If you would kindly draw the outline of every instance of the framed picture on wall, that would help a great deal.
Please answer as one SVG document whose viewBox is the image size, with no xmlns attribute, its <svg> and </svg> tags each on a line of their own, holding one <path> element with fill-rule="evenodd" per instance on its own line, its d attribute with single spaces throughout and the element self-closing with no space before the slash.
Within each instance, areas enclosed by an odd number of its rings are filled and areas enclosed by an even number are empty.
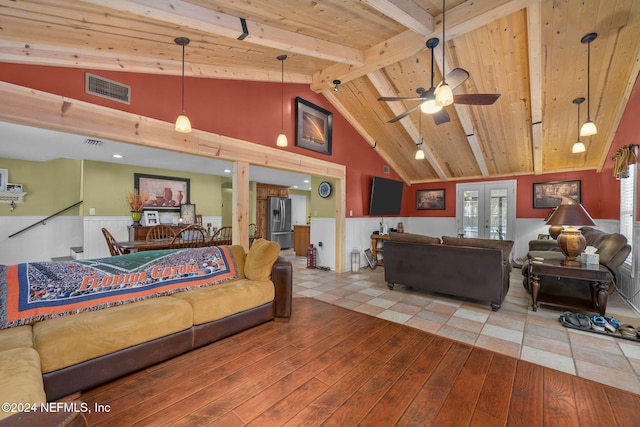
<svg viewBox="0 0 640 427">
<path fill-rule="evenodd" d="M 0 191 L 6 191 L 6 187 L 8 180 L 8 169 L 0 169 Z"/>
<path fill-rule="evenodd" d="M 171 211 L 179 211 L 182 204 L 190 203 L 190 179 L 186 178 L 182 178 L 134 173 L 134 188 L 148 195 L 148 200 L 144 202 L 144 209 Z"/>
<path fill-rule="evenodd" d="M 436 189 L 434 190 L 417 190 L 416 195 L 416 204 L 418 210 L 445 210 L 445 189 Z"/>
<path fill-rule="evenodd" d="M 573 180 L 571 181 L 561 181 L 537 183 L 533 183 L 533 208 L 538 208 L 543 209 L 554 208 L 561 204 L 572 203 L 581 204 L 581 180 Z"/>
<path fill-rule="evenodd" d="M 332 145 L 332 113 L 299 97 L 296 97 L 296 139 L 295 145 L 304 148 L 326 154 L 331 155 Z"/>
</svg>

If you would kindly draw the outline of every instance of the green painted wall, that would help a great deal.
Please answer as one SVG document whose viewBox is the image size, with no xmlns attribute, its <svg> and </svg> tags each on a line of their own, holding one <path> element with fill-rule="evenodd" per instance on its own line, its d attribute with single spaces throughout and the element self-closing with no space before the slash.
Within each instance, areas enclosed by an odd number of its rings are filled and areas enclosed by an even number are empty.
<svg viewBox="0 0 640 427">
<path fill-rule="evenodd" d="M 313 176 L 311 178 L 311 190 L 309 193 L 310 200 L 309 201 L 310 211 L 309 215 L 312 217 L 335 218 L 336 205 L 335 194 L 335 179 L 331 179 Z M 325 198 L 320 197 L 318 190 L 318 185 L 324 181 L 331 183 L 332 191 L 329 197 Z"/>
<path fill-rule="evenodd" d="M 23 184 L 23 191 L 27 193 L 22 204 L 18 204 L 16 209 L 11 213 L 9 204 L 0 204 L 0 216 L 46 216 L 51 215 L 81 200 L 82 176 L 82 160 L 58 159 L 42 162 L 20 160 L 0 158 L 0 168 L 8 170 L 9 183 Z M 76 207 L 63 213 L 63 215 L 79 215 L 80 207 Z"/>
<path fill-rule="evenodd" d="M 95 215 L 106 216 L 127 215 L 130 209 L 126 199 L 127 191 L 134 189 L 134 174 L 138 173 L 185 178 L 190 179 L 190 202 L 196 205 L 196 213 L 208 216 L 221 216 L 221 187 L 222 177 L 218 176 L 168 170 L 90 161 L 84 161 L 84 201 L 82 215 L 89 215 L 89 208 L 95 208 Z"/>
</svg>

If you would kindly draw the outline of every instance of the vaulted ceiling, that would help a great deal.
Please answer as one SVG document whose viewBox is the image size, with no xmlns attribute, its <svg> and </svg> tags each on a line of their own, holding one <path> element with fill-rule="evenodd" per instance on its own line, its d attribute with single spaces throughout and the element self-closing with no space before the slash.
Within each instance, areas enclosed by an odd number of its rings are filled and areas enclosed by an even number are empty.
<svg viewBox="0 0 640 427">
<path fill-rule="evenodd" d="M 425 46 L 428 38 L 444 36 L 442 0 L 248 0 L 226 1 L 204 0 L 0 0 L 0 62 L 6 62 L 179 75 L 182 70 L 181 53 L 172 40 L 177 34 L 192 39 L 186 54 L 186 74 L 197 77 L 266 81 L 281 81 L 279 54 L 288 54 L 284 81 L 307 84 L 325 97 L 408 183 L 412 183 L 601 169 L 640 68 L 640 0 L 446 0 L 446 42 L 435 47 L 435 83 L 456 66 L 467 70 L 471 75 L 453 94 L 500 93 L 499 99 L 493 105 L 475 106 L 456 104 L 446 107 L 451 121 L 438 125 L 419 109 L 393 124 L 388 121 L 415 105 L 416 101 L 380 102 L 380 96 L 415 96 L 418 87 L 429 88 L 431 77 L 431 51 Z M 587 45 L 580 42 L 584 35 L 593 32 L 598 36 L 591 44 L 589 101 L 581 105 L 581 122 L 589 115 L 599 128 L 596 135 L 582 138 L 587 152 L 573 155 L 570 150 L 578 135 L 578 111 L 573 99 L 588 96 Z M 425 161 L 414 159 L 420 132 L 424 140 Z M 341 80 L 336 92 L 332 81 Z"/>
</svg>

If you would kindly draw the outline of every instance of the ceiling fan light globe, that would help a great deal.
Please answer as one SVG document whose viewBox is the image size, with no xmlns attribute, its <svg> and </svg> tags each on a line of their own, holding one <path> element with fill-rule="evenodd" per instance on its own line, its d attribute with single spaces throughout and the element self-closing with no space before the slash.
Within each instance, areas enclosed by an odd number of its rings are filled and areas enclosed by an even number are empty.
<svg viewBox="0 0 640 427">
<path fill-rule="evenodd" d="M 284 133 L 280 133 L 277 138 L 276 145 L 280 147 L 285 147 L 288 145 L 288 141 L 286 136 Z"/>
<path fill-rule="evenodd" d="M 190 133 L 192 130 L 191 124 L 189 119 L 184 113 L 180 115 L 179 115 L 177 119 L 176 120 L 175 129 L 177 132 L 184 133 Z"/>
<path fill-rule="evenodd" d="M 572 151 L 572 153 L 576 154 L 578 153 L 582 153 L 586 151 L 586 147 L 585 146 L 582 142 L 578 140 L 577 142 L 573 144 Z"/>
<path fill-rule="evenodd" d="M 423 160 L 425 159 L 425 155 L 422 149 L 420 148 L 418 148 L 415 154 L 415 159 L 418 160 Z"/>
<path fill-rule="evenodd" d="M 452 91 L 450 87 L 447 83 L 442 83 L 436 90 L 435 94 L 436 98 L 436 104 L 440 106 L 447 106 L 453 104 L 453 95 Z"/>
<path fill-rule="evenodd" d="M 420 108 L 423 113 L 429 114 L 433 114 L 439 112 L 442 108 L 442 106 L 437 105 L 435 99 L 429 99 L 421 104 Z"/>
<path fill-rule="evenodd" d="M 580 130 L 580 136 L 588 136 L 595 135 L 597 132 L 597 128 L 594 122 L 593 122 L 589 120 L 585 122 L 582 126 Z"/>
</svg>

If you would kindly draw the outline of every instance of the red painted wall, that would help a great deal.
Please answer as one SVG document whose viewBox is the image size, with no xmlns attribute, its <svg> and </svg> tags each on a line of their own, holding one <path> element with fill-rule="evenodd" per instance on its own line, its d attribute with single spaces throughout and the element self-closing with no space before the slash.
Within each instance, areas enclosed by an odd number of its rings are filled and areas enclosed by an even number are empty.
<svg viewBox="0 0 640 427">
<path fill-rule="evenodd" d="M 384 162 L 370 146 L 332 106 L 323 96 L 310 91 L 306 84 L 284 84 L 285 109 L 284 126 L 290 144 L 285 150 L 346 165 L 347 213 L 352 210 L 354 217 L 367 216 L 371 183 L 374 174 L 400 180 L 399 176 L 392 170 L 389 176 L 383 173 Z M 185 81 L 185 108 L 194 128 L 242 139 L 266 146 L 275 146 L 275 140 L 281 129 L 281 83 L 271 83 L 193 78 L 187 77 Z M 88 71 L 98 75 L 131 86 L 132 104 L 126 105 L 84 93 L 84 74 L 86 70 L 11 64 L 1 64 L 0 69 L 0 80 L 7 82 L 165 121 L 173 122 L 180 112 L 181 100 L 180 77 L 103 71 Z M 585 207 L 594 218 L 615 219 L 619 217 L 619 183 L 612 176 L 611 155 L 622 145 L 640 143 L 637 115 L 640 110 L 640 85 L 637 81 L 615 137 L 602 173 L 591 171 L 510 177 L 500 179 L 516 179 L 518 191 L 517 218 L 544 218 L 549 210 L 532 208 L 532 183 L 563 180 L 582 179 L 582 200 Z M 295 137 L 295 99 L 297 95 L 333 113 L 333 144 L 331 156 L 296 147 L 293 142 Z M 402 216 L 455 217 L 455 181 L 409 186 L 404 187 Z M 416 190 L 446 188 L 446 209 L 434 211 L 416 210 Z"/>
<path fill-rule="evenodd" d="M 393 169 L 389 175 L 383 174 L 384 161 L 322 95 L 312 92 L 306 84 L 284 84 L 284 128 L 290 144 L 284 150 L 349 166 L 346 173 L 346 212 L 352 211 L 354 217 L 366 216 L 368 209 L 370 186 L 374 175 L 382 175 L 391 179 L 401 180 Z M 0 80 L 11 83 L 169 122 L 174 122 L 181 111 L 181 88 L 180 77 L 170 76 L 48 67 L 2 63 L 0 67 Z M 282 88 L 280 83 L 271 83 L 228 80 L 206 79 L 187 77 L 185 81 L 185 110 L 194 128 L 245 140 L 274 148 L 277 135 L 281 132 L 282 114 Z M 295 146 L 295 97 L 300 97 L 333 113 L 332 152 L 330 156 Z M 84 88 L 86 71 L 131 87 L 131 104 L 129 105 L 86 94 Z"/>
</svg>

